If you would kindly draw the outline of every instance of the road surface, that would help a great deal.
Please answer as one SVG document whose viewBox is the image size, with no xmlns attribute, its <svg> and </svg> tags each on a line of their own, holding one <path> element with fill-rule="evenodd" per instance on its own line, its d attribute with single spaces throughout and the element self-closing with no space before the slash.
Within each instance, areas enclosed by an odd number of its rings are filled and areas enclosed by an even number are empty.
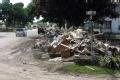
<svg viewBox="0 0 120 80">
<path fill-rule="evenodd" d="M 31 44 L 31 40 L 26 38 L 16 38 L 14 33 L 4 33 L 0 32 L 0 80 L 115 80 L 110 77 L 105 75 L 104 77 L 104 75 L 100 76 L 90 76 L 86 75 L 82 76 L 74 76 L 66 74 L 61 74 L 56 72 L 54 73 L 49 72 L 43 68 L 45 67 L 42 64 L 39 65 L 43 67 L 40 67 L 36 65 L 39 62 L 35 61 L 35 60 L 32 55 L 31 51 L 31 47 L 29 47 L 33 44 Z"/>
</svg>

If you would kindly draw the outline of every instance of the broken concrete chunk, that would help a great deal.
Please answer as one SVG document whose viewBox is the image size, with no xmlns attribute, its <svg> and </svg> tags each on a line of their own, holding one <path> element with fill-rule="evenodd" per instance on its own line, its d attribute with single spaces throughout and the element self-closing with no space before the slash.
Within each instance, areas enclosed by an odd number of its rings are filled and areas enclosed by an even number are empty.
<svg viewBox="0 0 120 80">
<path fill-rule="evenodd" d="M 62 61 L 62 58 L 61 57 L 57 57 L 57 58 L 50 59 L 47 61 L 52 62 L 58 62 Z"/>
</svg>

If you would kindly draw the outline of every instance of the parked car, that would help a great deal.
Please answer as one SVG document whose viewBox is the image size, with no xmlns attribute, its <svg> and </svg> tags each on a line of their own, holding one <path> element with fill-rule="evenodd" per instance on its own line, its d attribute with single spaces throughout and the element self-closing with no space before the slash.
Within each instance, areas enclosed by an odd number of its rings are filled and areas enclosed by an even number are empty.
<svg viewBox="0 0 120 80">
<path fill-rule="evenodd" d="M 27 32 L 26 28 L 16 28 L 16 37 L 25 37 L 26 35 L 26 30 Z"/>
</svg>

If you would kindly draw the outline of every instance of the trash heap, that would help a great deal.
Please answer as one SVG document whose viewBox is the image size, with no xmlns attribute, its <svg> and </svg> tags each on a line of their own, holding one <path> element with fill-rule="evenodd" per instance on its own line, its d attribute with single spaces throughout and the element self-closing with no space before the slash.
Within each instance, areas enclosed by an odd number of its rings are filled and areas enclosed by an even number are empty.
<svg viewBox="0 0 120 80">
<path fill-rule="evenodd" d="M 112 52 L 113 54 L 112 49 L 115 48 L 116 48 L 116 51 L 114 51 L 115 54 L 120 54 L 117 48 L 116 47 L 110 47 L 112 46 L 108 43 L 103 43 L 103 42 L 98 40 L 94 37 L 92 42 L 91 40 L 91 36 L 81 29 L 78 29 L 76 30 L 64 33 L 60 35 L 59 35 L 55 38 L 54 39 L 52 43 L 51 41 L 49 48 L 48 46 L 48 50 L 49 56 L 54 58 L 57 57 L 68 58 L 74 55 L 78 55 L 79 53 L 79 57 L 81 55 L 86 55 L 90 56 L 97 55 L 97 56 L 101 55 L 105 56 L 103 55 L 113 55 L 111 54 Z M 91 42 L 92 44 L 92 49 L 91 46 Z M 111 48 L 111 50 L 109 49 Z M 111 53 L 110 52 L 111 51 Z"/>
<path fill-rule="evenodd" d="M 81 29 L 72 30 L 64 31 L 63 32 L 59 29 L 52 28 L 48 28 L 45 30 L 45 34 L 41 33 L 37 39 L 35 39 L 34 52 L 35 57 L 37 57 L 39 59 L 47 60 L 51 62 L 53 62 L 74 61 L 76 63 L 85 65 L 86 64 L 96 64 L 102 66 L 115 66 L 120 67 L 120 47 L 118 46 L 113 46 L 108 42 L 106 41 L 104 42 L 96 38 L 102 35 L 101 33 L 99 34 L 98 32 L 97 34 L 93 33 L 93 35 L 92 35 Z"/>
<path fill-rule="evenodd" d="M 76 50 L 80 48 L 80 46 L 81 46 L 85 45 L 81 43 L 83 43 L 87 40 L 83 38 L 85 37 L 85 31 L 82 30 L 82 29 L 78 29 L 76 30 L 64 33 L 60 35 L 58 35 L 58 38 L 57 36 L 51 44 L 50 42 L 50 45 L 48 49 L 48 54 L 49 52 L 50 57 L 58 57 L 67 58 L 73 56 L 76 51 Z M 88 40 L 89 42 L 89 39 Z"/>
<path fill-rule="evenodd" d="M 61 33 L 58 28 L 57 30 L 52 28 L 51 30 L 51 28 L 44 31 L 46 31 L 46 34 L 42 35 L 40 35 L 38 39 L 35 39 L 35 44 L 34 46 L 40 49 L 46 53 L 48 53 L 49 56 L 53 58 L 60 57 L 64 58 L 68 58 L 74 56 L 80 56 L 84 55 L 91 56 L 97 55 L 97 56 L 101 55 L 105 56 L 103 55 L 120 55 L 120 48 L 115 46 L 111 46 L 109 43 L 105 43 L 101 41 L 96 39 L 95 36 L 97 35 L 93 35 L 93 39 L 91 39 L 91 35 L 81 29 L 79 29 L 72 31 L 72 30 L 68 32 Z M 91 45 L 92 42 L 92 47 Z M 114 54 L 111 54 L 112 53 Z"/>
</svg>

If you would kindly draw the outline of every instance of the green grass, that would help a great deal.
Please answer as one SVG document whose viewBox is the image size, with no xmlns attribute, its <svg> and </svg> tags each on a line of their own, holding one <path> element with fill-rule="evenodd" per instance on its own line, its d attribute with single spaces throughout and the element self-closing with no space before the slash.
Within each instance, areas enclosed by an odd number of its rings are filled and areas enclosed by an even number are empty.
<svg viewBox="0 0 120 80">
<path fill-rule="evenodd" d="M 70 65 L 68 65 L 63 67 L 63 69 L 62 67 L 63 71 L 70 73 L 74 73 L 87 74 L 113 74 L 120 73 L 120 70 L 114 70 L 107 68 L 96 66 L 86 66 L 88 65 L 83 66 L 74 64 Z"/>
</svg>

